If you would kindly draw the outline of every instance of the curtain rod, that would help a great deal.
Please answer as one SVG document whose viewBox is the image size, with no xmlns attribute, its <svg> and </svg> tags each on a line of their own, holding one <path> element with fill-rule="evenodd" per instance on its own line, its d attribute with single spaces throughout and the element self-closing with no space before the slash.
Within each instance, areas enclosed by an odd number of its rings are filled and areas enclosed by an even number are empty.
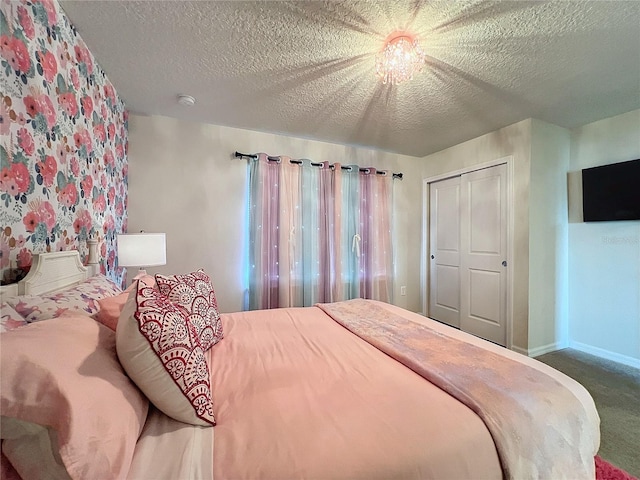
<svg viewBox="0 0 640 480">
<path fill-rule="evenodd" d="M 235 151 L 234 155 L 236 159 L 237 158 L 246 158 L 256 160 L 258 157 L 258 155 L 252 154 L 246 154 Z M 392 178 L 397 178 L 401 180 L 403 179 L 403 173 L 392 173 Z M 279 161 L 280 157 L 267 156 L 268 161 Z M 360 173 L 361 172 L 367 173 L 371 170 L 367 168 L 359 168 Z M 302 160 L 293 160 L 293 159 L 289 162 L 296 164 L 302 164 Z M 320 166 L 323 164 L 321 163 L 310 162 L 312 166 Z M 341 169 L 346 170 L 351 170 L 351 167 L 347 166 L 341 166 Z M 377 174 L 383 175 L 387 173 L 386 171 L 376 171 Z M 331 163 L 330 167 L 332 168 L 335 166 Z"/>
</svg>

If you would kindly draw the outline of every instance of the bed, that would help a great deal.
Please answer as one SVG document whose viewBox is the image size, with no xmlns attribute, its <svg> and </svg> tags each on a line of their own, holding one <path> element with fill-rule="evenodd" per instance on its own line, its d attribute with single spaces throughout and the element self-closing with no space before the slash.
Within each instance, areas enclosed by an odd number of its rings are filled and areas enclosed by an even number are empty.
<svg viewBox="0 0 640 480">
<path fill-rule="evenodd" d="M 392 305 L 365 299 L 306 307 L 220 314 L 218 339 L 197 352 L 202 361 L 191 368 L 201 381 L 179 399 L 190 399 L 184 419 L 164 403 L 178 384 L 156 376 L 168 373 L 168 367 L 134 372 L 136 354 L 123 346 L 143 330 L 133 319 L 143 308 L 142 294 L 157 295 L 156 278 L 142 279 L 126 291 L 101 286 L 98 293 L 86 293 L 87 273 L 72 252 L 63 257 L 48 253 L 37 257 L 32 271 L 19 287 L 19 297 L 54 298 L 60 314 L 44 321 L 29 318 L 0 334 L 2 478 L 255 479 L 321 478 L 325 479 L 460 478 L 595 478 L 594 458 L 599 446 L 599 418 L 592 399 L 580 384 L 544 364 Z M 99 311 L 74 305 L 69 290 L 101 297 L 91 299 Z M 136 348 L 154 348 L 148 337 L 136 342 Z M 158 379 L 171 393 L 148 386 Z M 14 298 L 2 306 L 18 306 L 22 300 Z M 199 408 L 210 397 L 212 409 Z M 199 335 L 202 331 L 192 328 L 187 335 Z M 11 315 L 25 314 L 24 305 Z"/>
</svg>

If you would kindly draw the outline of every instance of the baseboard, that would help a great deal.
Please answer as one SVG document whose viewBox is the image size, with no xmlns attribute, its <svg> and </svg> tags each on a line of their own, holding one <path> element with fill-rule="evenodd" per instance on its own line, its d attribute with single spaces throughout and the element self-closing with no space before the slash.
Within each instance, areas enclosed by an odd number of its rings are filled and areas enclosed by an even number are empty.
<svg viewBox="0 0 640 480">
<path fill-rule="evenodd" d="M 571 341 L 568 347 L 596 356 L 632 367 L 640 369 L 640 359 L 613 352 L 597 347 L 585 344 L 579 342 Z"/>
<path fill-rule="evenodd" d="M 516 352 L 530 357 L 536 357 L 548 353 L 566 348 L 569 346 L 565 343 L 554 343 L 538 347 L 531 349 L 527 349 L 520 347 L 514 346 L 513 345 L 511 349 Z"/>
</svg>

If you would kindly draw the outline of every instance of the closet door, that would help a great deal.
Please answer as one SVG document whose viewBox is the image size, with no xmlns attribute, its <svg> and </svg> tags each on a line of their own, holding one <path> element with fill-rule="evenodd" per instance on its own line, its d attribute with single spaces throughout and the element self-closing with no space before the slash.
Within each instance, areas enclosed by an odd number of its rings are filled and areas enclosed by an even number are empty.
<svg viewBox="0 0 640 480">
<path fill-rule="evenodd" d="M 506 175 L 508 167 L 504 164 L 462 175 L 460 188 L 461 208 L 460 236 L 461 242 L 460 267 L 460 326 L 462 330 L 504 346 L 506 345 L 507 233 Z"/>
<path fill-rule="evenodd" d="M 455 177 L 430 184 L 429 219 L 429 255 L 430 259 L 429 292 L 429 316 L 435 319 L 455 327 L 460 327 L 460 235 L 459 231 L 460 221 L 460 177 Z"/>
</svg>

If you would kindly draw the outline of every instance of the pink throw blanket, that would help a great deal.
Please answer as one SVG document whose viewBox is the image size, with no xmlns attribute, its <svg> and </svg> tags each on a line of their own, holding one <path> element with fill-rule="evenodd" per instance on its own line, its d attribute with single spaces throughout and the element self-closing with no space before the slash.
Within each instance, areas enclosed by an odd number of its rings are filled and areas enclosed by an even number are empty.
<svg viewBox="0 0 640 480">
<path fill-rule="evenodd" d="M 594 478 L 593 447 L 589 439 L 587 415 L 580 401 L 557 381 L 542 372 L 479 347 L 439 333 L 424 325 L 413 322 L 365 300 L 357 299 L 351 301 L 317 305 L 337 322 L 355 334 L 439 387 L 472 409 L 485 423 L 495 442 L 506 478 Z"/>
</svg>

